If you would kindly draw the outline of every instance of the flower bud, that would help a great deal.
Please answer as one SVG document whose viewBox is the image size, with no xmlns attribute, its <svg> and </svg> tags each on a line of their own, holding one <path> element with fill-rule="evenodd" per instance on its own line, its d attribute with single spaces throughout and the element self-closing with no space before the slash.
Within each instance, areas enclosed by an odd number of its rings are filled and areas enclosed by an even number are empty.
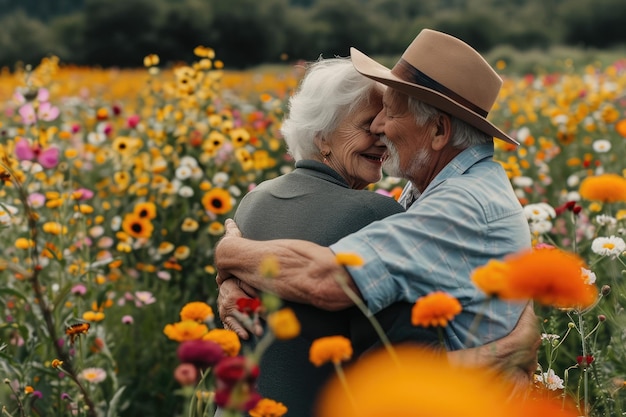
<svg viewBox="0 0 626 417">
<path fill-rule="evenodd" d="M 602 314 L 600 314 L 599 316 L 598 314 L 598 318 L 597 316 L 599 322 L 603 322 L 606 321 L 606 316 Z"/>
<path fill-rule="evenodd" d="M 601 292 L 602 296 L 607 296 L 611 291 L 611 287 L 608 285 L 603 285 L 601 289 Z"/>
<path fill-rule="evenodd" d="M 575 327 L 575 323 L 571 322 L 568 323 L 568 328 L 573 329 Z"/>
</svg>

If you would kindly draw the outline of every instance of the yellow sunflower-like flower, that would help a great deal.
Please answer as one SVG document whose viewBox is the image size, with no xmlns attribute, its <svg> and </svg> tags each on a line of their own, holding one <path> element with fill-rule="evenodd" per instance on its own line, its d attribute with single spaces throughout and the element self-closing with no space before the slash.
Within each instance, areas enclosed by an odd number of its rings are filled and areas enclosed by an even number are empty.
<svg viewBox="0 0 626 417">
<path fill-rule="evenodd" d="M 141 217 L 134 213 L 129 213 L 124 216 L 122 224 L 122 228 L 124 232 L 131 236 L 135 238 L 147 238 L 151 237 L 154 227 L 150 220 Z"/>
<path fill-rule="evenodd" d="M 166 325 L 163 331 L 166 336 L 172 340 L 180 342 L 192 340 L 200 340 L 209 330 L 205 324 L 199 323 L 193 320 L 184 320 L 177 323 Z"/>
<path fill-rule="evenodd" d="M 105 315 L 103 312 L 99 311 L 85 311 L 82 316 L 83 320 L 85 320 L 91 322 L 99 322 L 105 319 Z"/>
<path fill-rule="evenodd" d="M 269 315 L 267 323 L 278 340 L 288 340 L 297 337 L 300 333 L 300 324 L 294 312 L 291 308 L 284 308 Z"/>
<path fill-rule="evenodd" d="M 246 129 L 242 128 L 235 128 L 230 131 L 230 135 L 233 146 L 238 147 L 243 146 L 249 142 L 250 138 L 250 134 Z"/>
<path fill-rule="evenodd" d="M 246 171 L 251 169 L 254 168 L 254 161 L 250 153 L 247 149 L 243 148 L 237 148 L 235 151 L 235 155 L 242 167 L 242 169 Z"/>
<path fill-rule="evenodd" d="M 204 302 L 197 301 L 193 302 L 190 302 L 184 305 L 181 310 L 180 315 L 182 321 L 189 320 L 197 321 L 201 323 L 209 321 L 214 318 L 214 313 L 212 307 Z"/>
<path fill-rule="evenodd" d="M 220 188 L 214 188 L 205 193 L 201 200 L 203 205 L 206 210 L 215 214 L 225 214 L 229 212 L 232 208 L 232 199 L 230 194 L 227 190 Z"/>
<path fill-rule="evenodd" d="M 181 230 L 187 232 L 194 232 L 198 229 L 199 225 L 197 221 L 194 219 L 188 217 L 184 219 L 182 224 L 181 226 Z"/>
<path fill-rule="evenodd" d="M 282 403 L 267 398 L 263 398 L 257 403 L 253 409 L 248 412 L 251 417 L 280 417 L 284 415 L 288 410 L 286 406 Z"/>
<path fill-rule="evenodd" d="M 241 348 L 241 343 L 239 338 L 235 332 L 227 329 L 221 329 L 213 329 L 207 333 L 202 337 L 202 340 L 209 340 L 214 342 L 220 345 L 226 355 L 231 356 L 237 356 Z"/>
<path fill-rule="evenodd" d="M 134 206 L 133 213 L 142 218 L 148 219 L 152 219 L 156 218 L 157 210 L 156 205 L 152 202 L 142 202 L 138 203 Z"/>
<path fill-rule="evenodd" d="M 309 361 L 318 367 L 328 362 L 331 362 L 337 365 L 344 361 L 350 360 L 353 353 L 351 342 L 348 338 L 341 336 L 328 336 L 314 340 L 309 351 Z"/>
<path fill-rule="evenodd" d="M 421 326 L 425 327 L 436 326 L 446 327 L 451 320 L 462 311 L 461 303 L 454 297 L 447 293 L 441 291 L 437 291 L 422 297 L 417 300 L 412 309 L 411 323 L 415 326 Z"/>
<path fill-rule="evenodd" d="M 626 202 L 626 178 L 616 174 L 604 174 L 586 178 L 580 184 L 579 192 L 582 198 L 587 200 L 598 201 L 607 203 L 622 202 Z"/>
</svg>

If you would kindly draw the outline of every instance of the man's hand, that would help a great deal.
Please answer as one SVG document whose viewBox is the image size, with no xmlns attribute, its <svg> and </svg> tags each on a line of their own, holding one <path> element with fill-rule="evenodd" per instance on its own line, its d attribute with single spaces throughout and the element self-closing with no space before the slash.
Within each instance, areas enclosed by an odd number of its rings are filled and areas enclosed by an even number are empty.
<svg viewBox="0 0 626 417">
<path fill-rule="evenodd" d="M 246 316 L 238 310 L 237 304 L 237 300 L 241 298 L 255 298 L 257 294 L 255 289 L 242 282 L 236 278 L 231 278 L 223 281 L 220 285 L 219 284 L 217 302 L 219 316 L 225 328 L 235 331 L 239 338 L 245 340 L 249 339 L 249 332 L 259 336 L 263 335 L 263 329 L 257 317 L 253 320 Z"/>
<path fill-rule="evenodd" d="M 448 353 L 448 357 L 452 365 L 470 367 L 486 367 L 494 370 L 513 383 L 514 391 L 526 390 L 532 380 L 531 376 L 537 370 L 537 358 L 538 350 L 541 344 L 540 334 L 536 316 L 532 304 L 528 302 L 516 326 L 509 335 L 481 347 L 456 351 Z"/>
</svg>

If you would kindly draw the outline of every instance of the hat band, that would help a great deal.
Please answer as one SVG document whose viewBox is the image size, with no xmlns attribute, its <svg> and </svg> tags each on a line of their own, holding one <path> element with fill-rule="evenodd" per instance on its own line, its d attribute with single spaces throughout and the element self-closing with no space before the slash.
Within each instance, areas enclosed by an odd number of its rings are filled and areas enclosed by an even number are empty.
<svg viewBox="0 0 626 417">
<path fill-rule="evenodd" d="M 485 118 L 487 117 L 488 112 L 436 81 L 413 66 L 401 57 L 392 70 L 395 75 L 402 79 L 436 91 L 459 103 Z"/>
</svg>

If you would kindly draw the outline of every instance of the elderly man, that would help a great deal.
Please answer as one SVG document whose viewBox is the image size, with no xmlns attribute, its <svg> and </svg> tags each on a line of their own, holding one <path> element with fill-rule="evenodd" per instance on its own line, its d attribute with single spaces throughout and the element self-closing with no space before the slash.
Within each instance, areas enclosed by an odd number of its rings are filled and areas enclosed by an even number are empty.
<svg viewBox="0 0 626 417">
<path fill-rule="evenodd" d="M 464 309 L 445 329 L 445 344 L 452 351 L 485 344 L 502 338 L 515 327 L 526 304 L 489 299 L 472 284 L 470 277 L 473 270 L 489 261 L 530 247 L 530 234 L 525 216 L 502 167 L 493 160 L 493 137 L 518 145 L 515 141 L 486 119 L 498 95 L 502 81 L 485 60 L 471 47 L 458 39 L 440 32 L 424 29 L 415 39 L 391 71 L 352 47 L 351 54 L 353 64 L 360 73 L 388 86 L 384 96 L 384 108 L 371 124 L 372 132 L 379 134 L 387 146 L 389 155 L 383 166 L 389 174 L 409 180 L 401 199 L 407 211 L 373 223 L 327 247 L 297 240 L 253 241 L 239 237 L 234 223 L 227 223 L 228 232 L 216 248 L 216 262 L 220 287 L 219 312 L 224 324 L 245 337 L 245 331 L 231 313 L 235 310 L 234 299 L 245 295 L 240 289 L 248 286 L 275 293 L 285 299 L 312 304 L 320 308 L 336 310 L 350 306 L 353 302 L 337 282 L 342 280 L 365 301 L 373 314 L 398 301 L 412 302 L 434 291 L 444 291 L 456 297 Z M 279 275 L 271 280 L 262 278 L 257 272 L 261 261 L 271 256 L 279 260 Z M 335 254 L 347 252 L 354 253 L 365 261 L 362 267 L 345 267 L 338 264 Z M 516 353 L 511 343 L 487 350 L 498 358 L 508 348 L 507 355 Z M 526 344 L 528 358 L 533 358 L 537 345 L 534 338 Z M 480 357 L 506 369 L 507 362 L 496 363 L 485 355 Z"/>
</svg>

